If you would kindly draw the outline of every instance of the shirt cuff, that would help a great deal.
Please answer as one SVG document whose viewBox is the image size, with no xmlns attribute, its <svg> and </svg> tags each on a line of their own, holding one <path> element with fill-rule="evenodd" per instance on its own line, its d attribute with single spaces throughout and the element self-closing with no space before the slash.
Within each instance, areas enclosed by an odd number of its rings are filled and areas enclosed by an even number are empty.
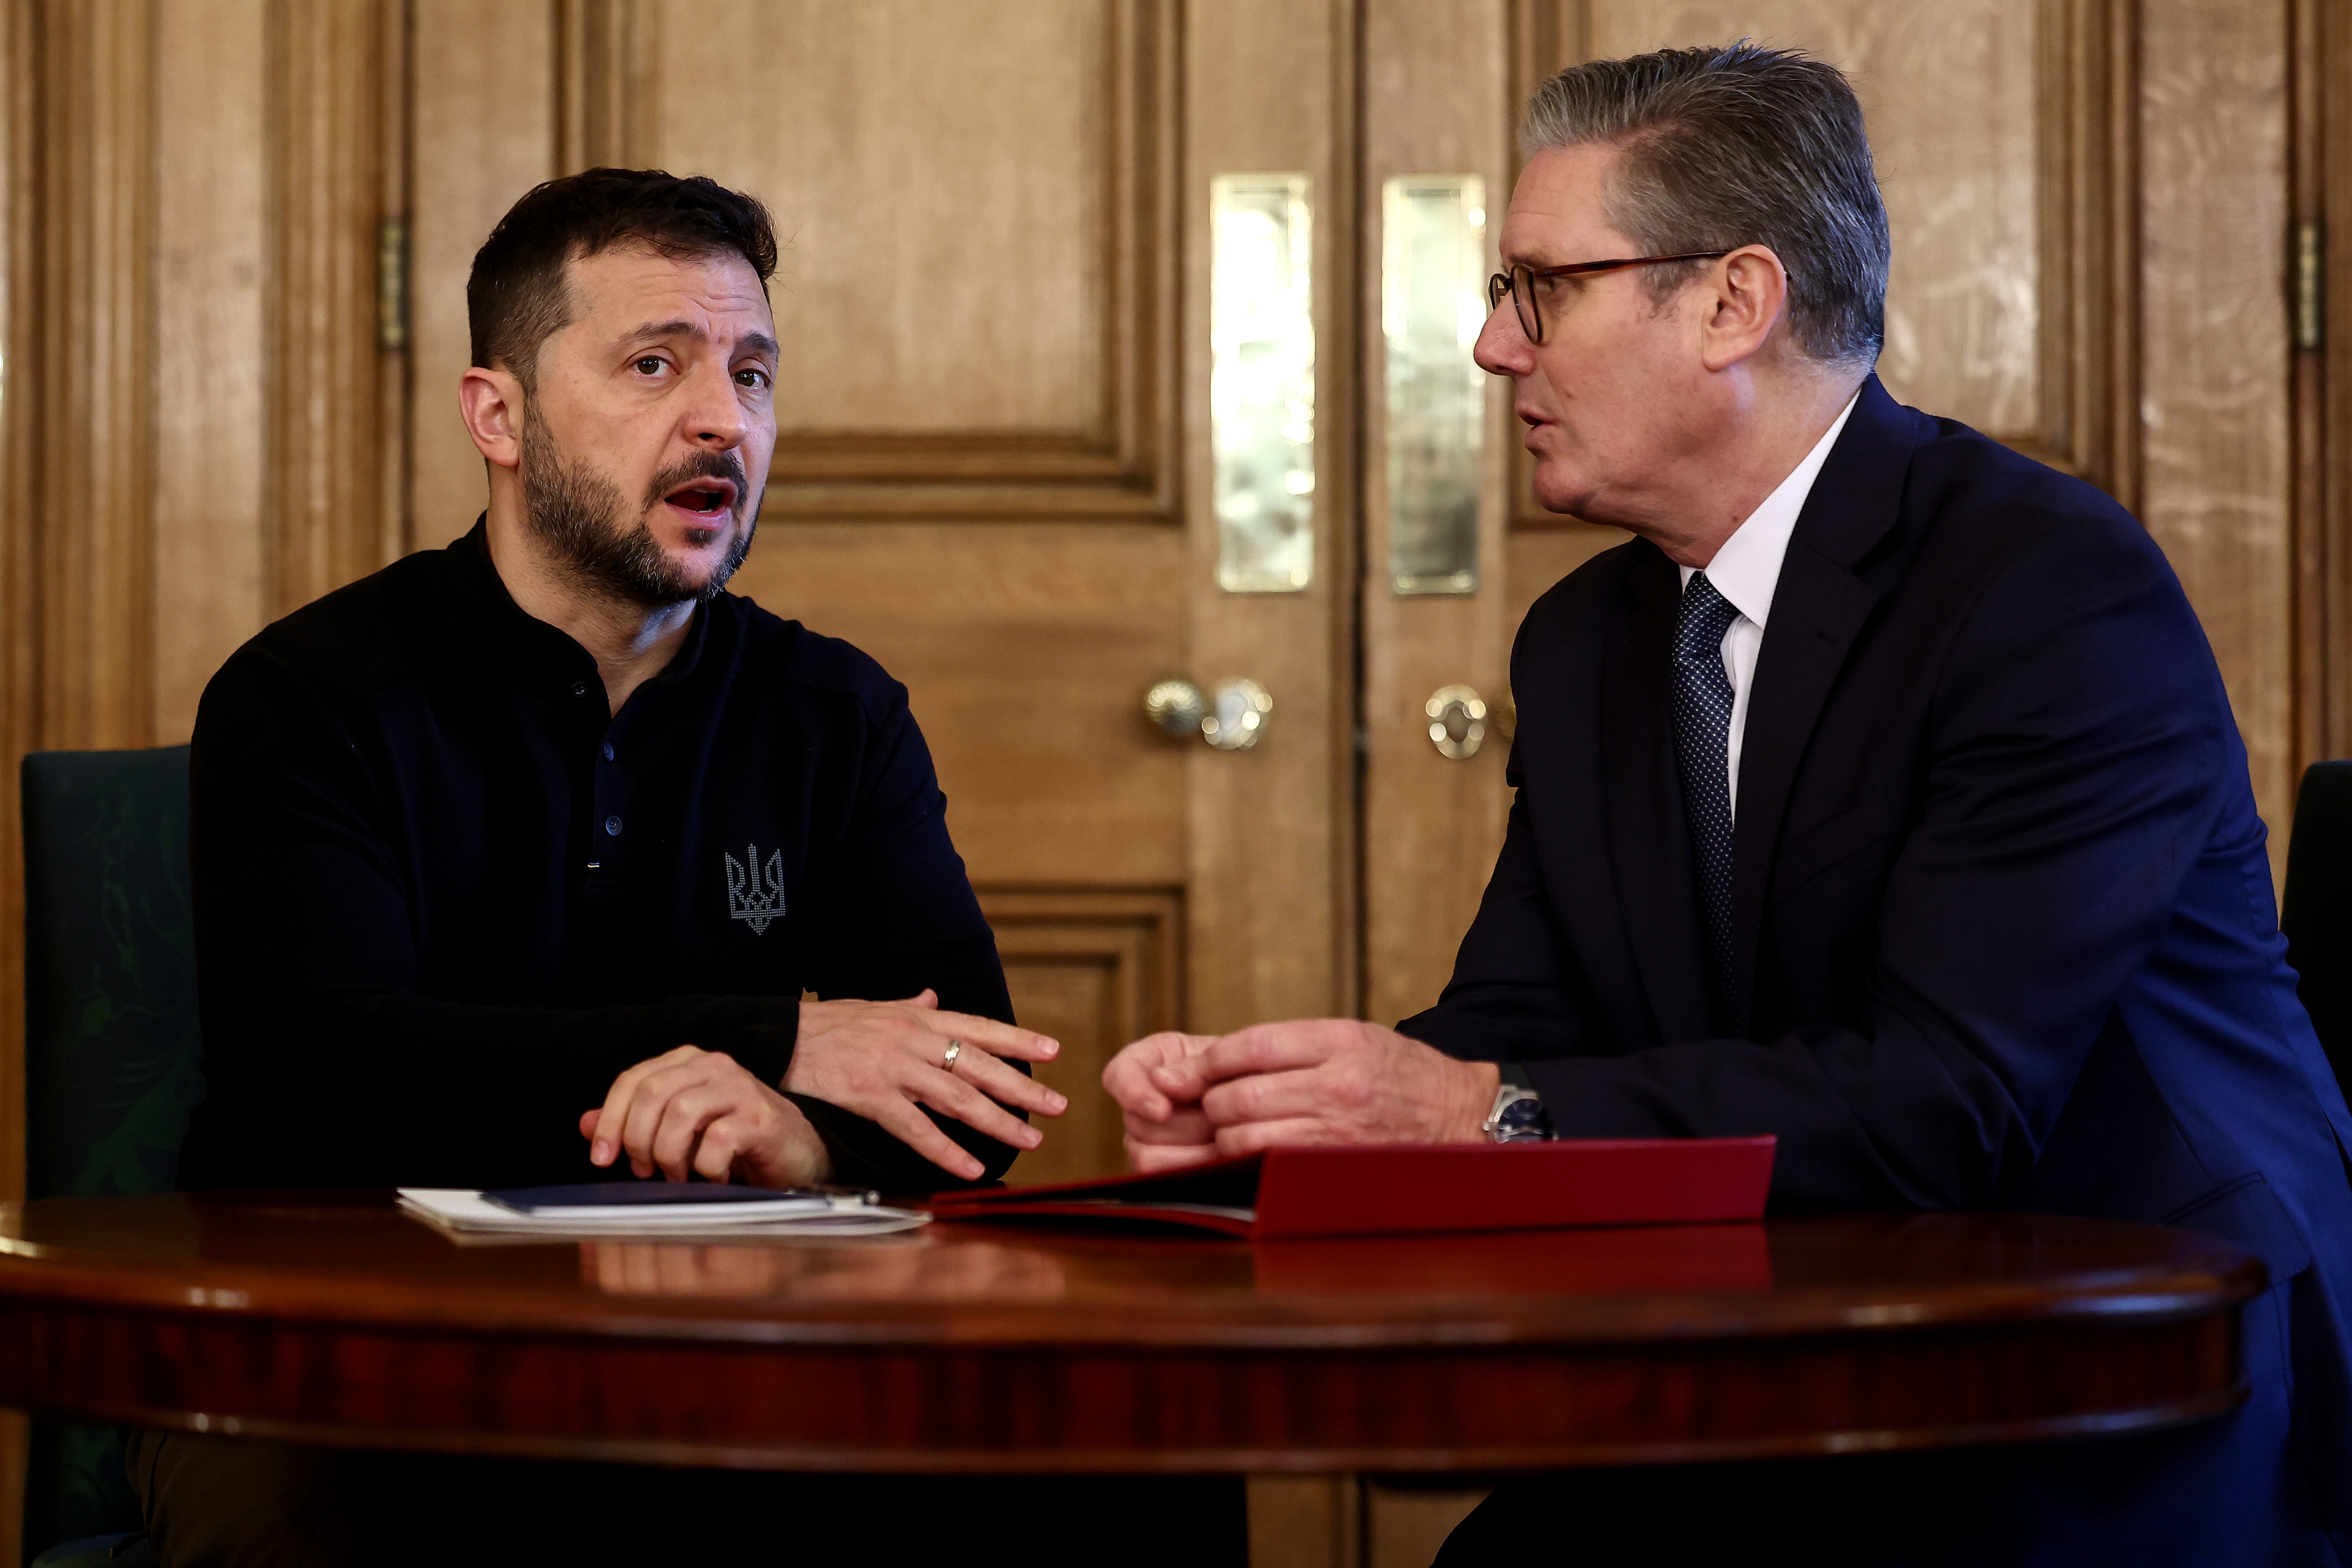
<svg viewBox="0 0 2352 1568">
<path fill-rule="evenodd" d="M 773 1015 L 739 1031 L 729 1053 L 743 1067 L 761 1081 L 781 1089 L 792 1062 L 797 1038 L 799 1000 L 795 998 L 782 1001 Z"/>
<path fill-rule="evenodd" d="M 834 1165 L 830 1179 L 834 1184 L 878 1188 L 887 1195 L 916 1195 L 978 1184 L 950 1174 L 877 1122 L 815 1097 L 788 1092 L 785 1097 L 803 1111 L 824 1143 Z M 931 1115 L 931 1119 L 954 1142 L 982 1159 L 984 1169 L 979 1184 L 1000 1180 L 1017 1152 L 952 1119 Z"/>
<path fill-rule="evenodd" d="M 797 996 L 674 997 L 656 1025 L 653 1055 L 683 1042 L 726 1054 L 763 1082 L 780 1089 L 791 1063 L 797 1038 L 800 1002 Z"/>
</svg>

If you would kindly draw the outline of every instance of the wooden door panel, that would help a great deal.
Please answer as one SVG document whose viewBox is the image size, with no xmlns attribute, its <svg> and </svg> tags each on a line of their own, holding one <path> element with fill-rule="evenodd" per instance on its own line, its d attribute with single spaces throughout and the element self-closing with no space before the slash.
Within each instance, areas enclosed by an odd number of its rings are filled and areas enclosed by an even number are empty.
<svg viewBox="0 0 2352 1568">
<path fill-rule="evenodd" d="M 811 447 L 848 437 L 1010 436 L 1099 441 L 1108 428 L 1108 299 L 1105 214 L 1112 195 L 1111 9 L 1096 0 L 1024 0 L 1023 5 L 976 6 L 961 0 L 676 0 L 656 7 L 661 41 L 650 160 L 760 194 L 774 212 L 784 247 L 773 289 L 784 353 L 775 397 L 780 437 L 810 437 Z"/>
<path fill-rule="evenodd" d="M 949 797 L 950 830 L 977 883 L 1163 887 L 1185 881 L 1185 753 L 1141 722 L 1137 700 L 1150 682 L 1179 663 L 1184 608 L 1178 593 L 1181 536 L 1160 526 L 963 522 L 927 524 L 766 524 L 736 584 L 767 608 L 855 643 L 906 683 Z"/>
<path fill-rule="evenodd" d="M 1017 1161 L 1009 1179 L 1023 1184 L 1075 1180 L 1120 1170 L 1125 1164 L 1118 1109 L 1098 1091 L 1102 1066 L 1126 1042 L 1174 1025 L 1181 971 L 1182 901 L 1179 889 L 1108 893 L 1088 889 L 982 890 L 982 908 L 994 930 L 1018 1016 L 1028 1026 L 1055 1037 L 1063 1047 L 1056 1059 L 1035 1069 L 1039 1079 L 1064 1093 L 1071 1104 L 1064 1118 L 1046 1125 L 1046 1142 Z"/>
<path fill-rule="evenodd" d="M 1175 121 L 1173 8 L 1135 0 L 1035 0 L 1017 5 L 975 6 L 954 0 L 883 0 L 859 5 L 677 2 L 644 7 L 637 36 L 647 59 L 634 160 L 709 174 L 768 202 L 785 244 L 772 291 L 784 353 L 777 395 L 779 443 L 768 500 L 770 516 L 1145 518 L 1172 522 Z"/>
</svg>

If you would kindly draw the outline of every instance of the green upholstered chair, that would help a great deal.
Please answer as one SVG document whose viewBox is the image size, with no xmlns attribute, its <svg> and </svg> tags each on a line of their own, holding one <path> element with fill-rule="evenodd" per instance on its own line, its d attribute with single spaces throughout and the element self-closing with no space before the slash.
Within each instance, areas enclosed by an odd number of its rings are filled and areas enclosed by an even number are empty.
<svg viewBox="0 0 2352 1568">
<path fill-rule="evenodd" d="M 148 751 L 37 753 L 25 758 L 21 777 L 26 871 L 27 1185 L 31 1198 L 170 1191 L 189 1114 L 203 1093 L 188 870 L 188 753 L 185 746 Z M 122 1469 L 121 1437 L 114 1427 L 37 1421 L 27 1481 L 25 1540 L 27 1556 L 58 1542 L 139 1530 L 139 1510 Z"/>
</svg>

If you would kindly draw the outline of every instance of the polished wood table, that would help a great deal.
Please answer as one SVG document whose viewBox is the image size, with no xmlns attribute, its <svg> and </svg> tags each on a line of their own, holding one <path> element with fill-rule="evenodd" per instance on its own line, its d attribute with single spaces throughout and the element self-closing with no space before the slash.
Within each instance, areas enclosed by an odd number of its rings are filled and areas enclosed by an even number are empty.
<svg viewBox="0 0 2352 1568">
<path fill-rule="evenodd" d="M 781 1468 L 951 1471 L 1472 1471 L 1975 1444 L 2132 1431 L 2216 1415 L 2242 1399 L 2236 1309 L 2264 1288 L 2262 1265 L 2214 1237 L 2112 1223 L 1990 1215 L 1785 1218 L 1770 1223 L 1247 1246 L 1222 1239 L 959 1224 L 866 1241 L 454 1243 L 370 1194 L 289 1194 L 50 1200 L 0 1209 L 0 1404 L 110 1420 L 337 1443 Z"/>
</svg>

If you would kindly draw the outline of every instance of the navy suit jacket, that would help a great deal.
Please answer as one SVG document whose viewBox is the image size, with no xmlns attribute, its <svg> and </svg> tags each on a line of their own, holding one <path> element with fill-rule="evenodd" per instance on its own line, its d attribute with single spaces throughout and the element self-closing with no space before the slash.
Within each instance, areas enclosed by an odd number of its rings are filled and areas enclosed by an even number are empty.
<svg viewBox="0 0 2352 1568">
<path fill-rule="evenodd" d="M 1459 1058 L 1523 1062 L 1562 1136 L 1777 1135 L 1776 1209 L 2018 1209 L 2116 1217 L 2215 1231 L 2264 1258 L 2291 1308 L 2296 1446 L 2339 1542 L 2352 1490 L 2346 1302 L 2352 1298 L 2352 1118 L 2294 992 L 2244 752 L 2213 657 L 2177 579 L 2147 531 L 2108 497 L 1959 426 L 1898 405 L 1872 377 L 1810 492 L 1788 548 L 1750 692 L 1737 798 L 1733 1016 L 1710 1018 L 1696 887 L 1670 731 L 1669 648 L 1680 586 L 1675 564 L 1643 540 L 1604 552 L 1545 594 L 1523 623 L 1511 664 L 1520 718 L 1508 776 L 1517 790 L 1500 859 L 1440 1003 L 1399 1028 Z"/>
</svg>

